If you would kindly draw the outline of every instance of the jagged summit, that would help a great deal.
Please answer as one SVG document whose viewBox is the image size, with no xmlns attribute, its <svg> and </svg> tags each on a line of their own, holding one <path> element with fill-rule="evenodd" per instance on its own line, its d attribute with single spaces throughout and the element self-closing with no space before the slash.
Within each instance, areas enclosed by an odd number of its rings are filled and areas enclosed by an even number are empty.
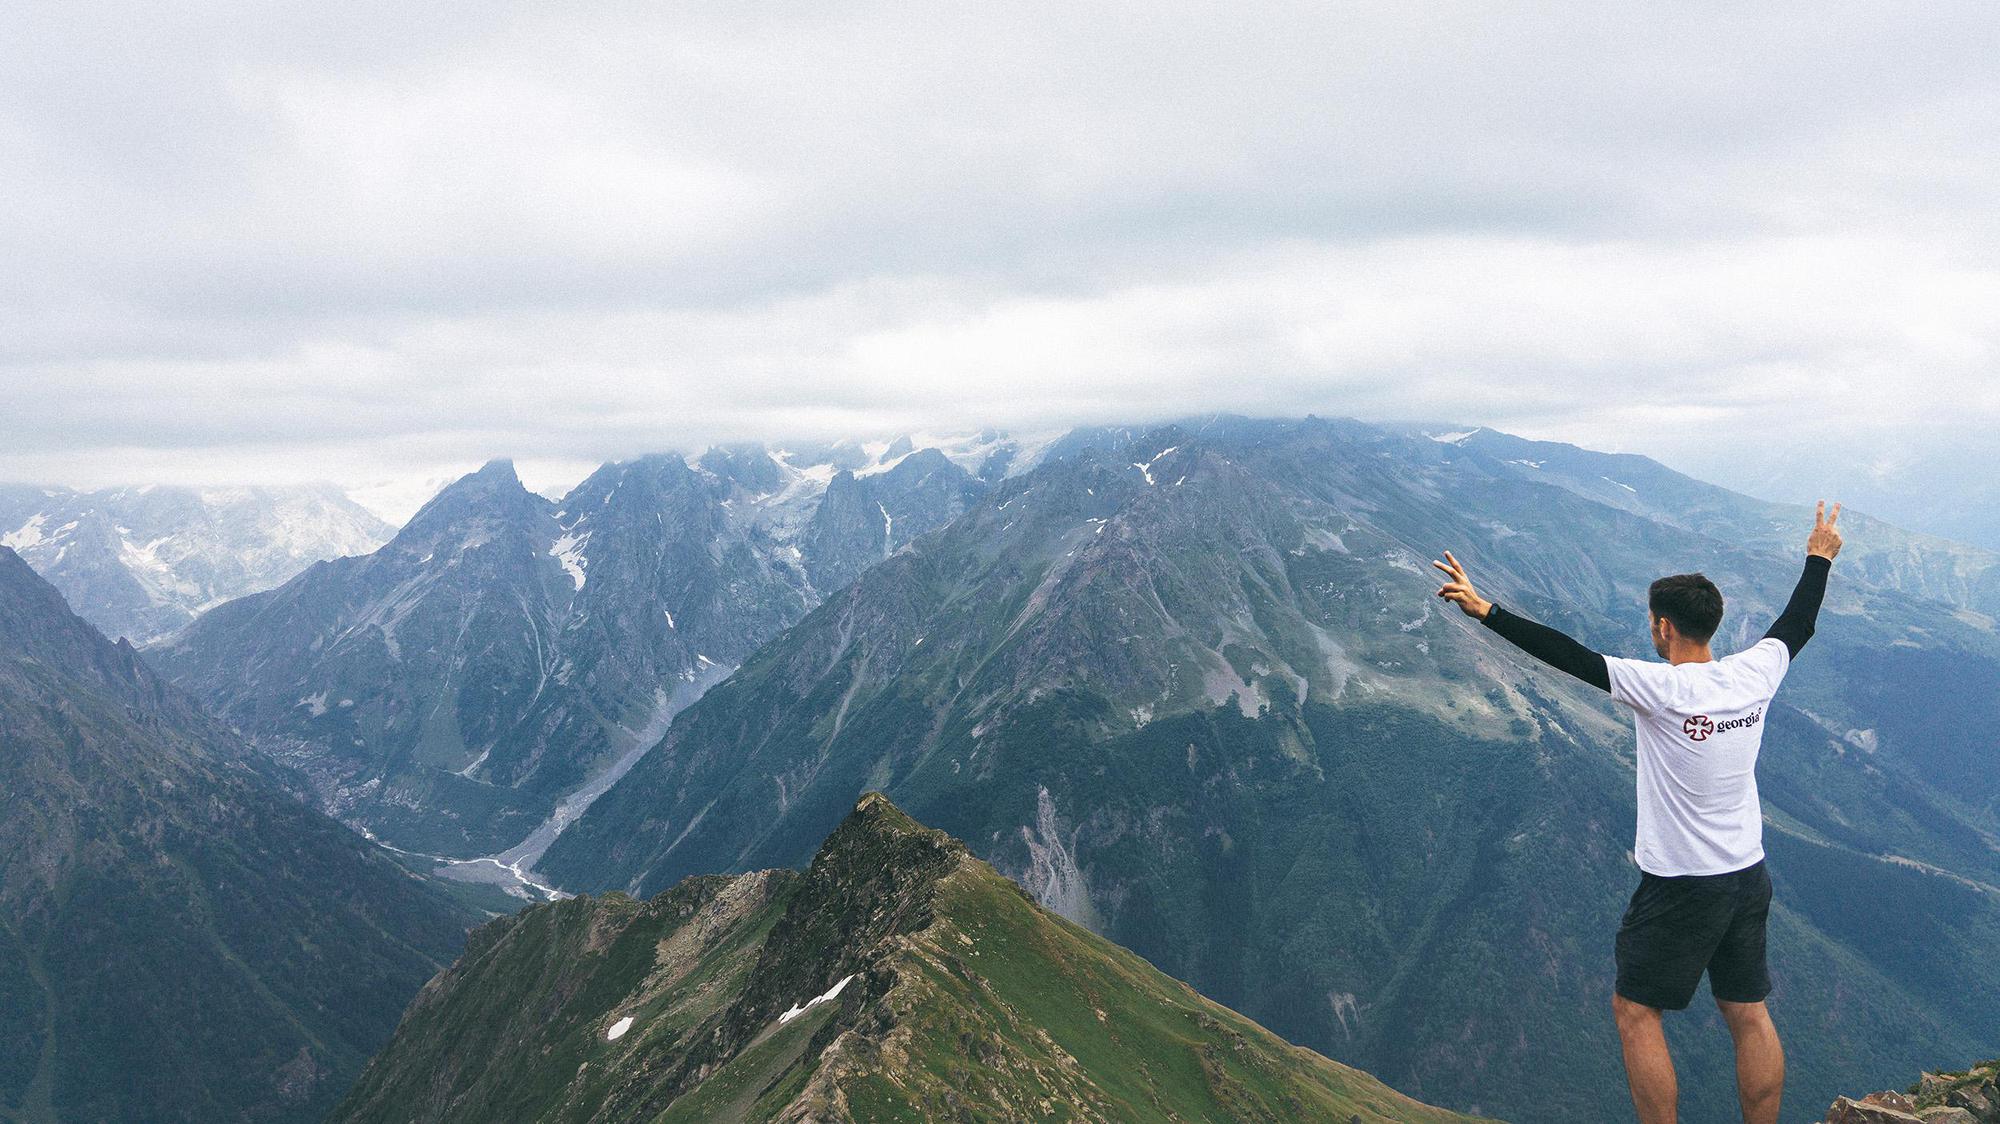
<svg viewBox="0 0 2000 1124">
<path fill-rule="evenodd" d="M 407 544 L 430 536 L 442 525 L 474 518 L 488 518 L 501 512 L 514 513 L 542 510 L 552 506 L 546 499 L 528 491 L 517 475 L 512 460 L 495 459 L 445 486 L 416 512 L 392 540 L 392 544 Z"/>
<path fill-rule="evenodd" d="M 917 823 L 878 792 L 866 792 L 827 838 L 805 874 L 784 870 L 692 878 L 641 904 L 619 893 L 540 906 L 482 928 L 462 959 L 417 1000 L 400 1030 L 331 1119 L 338 1121 L 569 1119 L 598 1121 L 837 1121 L 1061 1118 L 1082 1121 L 1393 1121 L 1438 1124 L 1469 1119 L 1404 1098 L 1367 1075 L 1298 1048 L 1166 977 L 1135 956 L 1049 914 L 948 835 Z"/>
</svg>

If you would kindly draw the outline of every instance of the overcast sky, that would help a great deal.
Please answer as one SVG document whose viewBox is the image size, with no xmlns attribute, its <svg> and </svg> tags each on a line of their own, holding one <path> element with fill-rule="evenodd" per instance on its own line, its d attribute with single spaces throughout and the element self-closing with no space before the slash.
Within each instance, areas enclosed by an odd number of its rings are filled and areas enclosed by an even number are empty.
<svg viewBox="0 0 2000 1124">
<path fill-rule="evenodd" d="M 1777 499 L 1842 489 L 1911 524 L 2000 524 L 1989 461 L 1999 449 L 2000 9 L 1990 4 L 1225 4 L 803 3 L 168 5 L 31 0 L 0 11 L 0 478 L 69 483 L 420 478 L 499 455 L 551 479 L 604 459 L 733 439 L 1147 420 L 1208 410 L 1450 420 L 1657 457 L 1680 469 Z"/>
</svg>

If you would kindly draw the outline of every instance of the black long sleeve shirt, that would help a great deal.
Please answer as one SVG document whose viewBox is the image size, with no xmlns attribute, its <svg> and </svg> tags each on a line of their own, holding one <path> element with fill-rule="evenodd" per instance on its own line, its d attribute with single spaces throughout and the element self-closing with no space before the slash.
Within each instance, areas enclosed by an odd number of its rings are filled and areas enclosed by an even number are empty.
<svg viewBox="0 0 2000 1124">
<path fill-rule="evenodd" d="M 1808 555 L 1800 578 L 1786 606 L 1764 637 L 1780 639 L 1785 644 L 1794 659 L 1815 631 L 1816 619 L 1822 602 L 1832 560 L 1821 556 Z"/>
</svg>

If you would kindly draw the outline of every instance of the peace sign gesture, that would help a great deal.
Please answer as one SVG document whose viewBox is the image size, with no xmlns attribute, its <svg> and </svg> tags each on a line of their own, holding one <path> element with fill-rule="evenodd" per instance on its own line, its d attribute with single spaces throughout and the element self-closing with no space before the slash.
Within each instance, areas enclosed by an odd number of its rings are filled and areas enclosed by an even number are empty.
<svg viewBox="0 0 2000 1124">
<path fill-rule="evenodd" d="M 1438 596 L 1454 602 L 1468 615 L 1482 620 L 1491 608 L 1491 604 L 1479 595 L 1469 579 L 1463 567 L 1450 552 L 1445 551 L 1445 561 L 1434 561 L 1433 565 L 1444 573 L 1448 579 L 1437 592 Z"/>
<path fill-rule="evenodd" d="M 1842 537 L 1837 526 L 1841 506 L 1837 501 L 1833 506 L 1831 513 L 1827 513 L 1825 500 L 1820 500 L 1816 511 L 1815 526 L 1810 534 L 1807 545 L 1807 554 L 1825 558 L 1830 561 L 1836 557 L 1842 546 Z"/>
</svg>

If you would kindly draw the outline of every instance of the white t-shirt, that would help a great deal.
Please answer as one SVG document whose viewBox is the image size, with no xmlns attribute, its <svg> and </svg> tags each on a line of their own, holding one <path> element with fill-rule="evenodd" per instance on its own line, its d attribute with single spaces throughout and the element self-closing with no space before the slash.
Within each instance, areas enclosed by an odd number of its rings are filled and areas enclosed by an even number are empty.
<svg viewBox="0 0 2000 1124">
<path fill-rule="evenodd" d="M 1743 869 L 1762 859 L 1761 808 L 1754 774 L 1767 708 L 1788 669 L 1791 654 L 1782 640 L 1767 637 L 1744 651 L 1711 662 L 1671 664 L 1606 656 L 1611 697 L 1634 711 L 1637 749 L 1637 826 L 1633 856 L 1642 870 L 1661 876 L 1721 874 Z"/>
</svg>

